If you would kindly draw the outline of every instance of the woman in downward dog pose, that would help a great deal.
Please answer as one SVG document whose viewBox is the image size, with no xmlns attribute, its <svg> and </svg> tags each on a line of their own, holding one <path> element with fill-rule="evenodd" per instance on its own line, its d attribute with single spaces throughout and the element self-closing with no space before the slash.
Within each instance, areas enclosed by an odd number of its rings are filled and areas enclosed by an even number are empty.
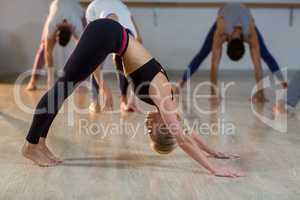
<svg viewBox="0 0 300 200">
<path fill-rule="evenodd" d="M 215 151 L 206 145 L 200 135 L 195 133 L 189 134 L 185 134 L 177 116 L 176 105 L 173 101 L 171 89 L 166 73 L 162 67 L 141 44 L 128 34 L 126 30 L 118 23 L 110 19 L 100 19 L 92 22 L 88 25 L 81 37 L 77 46 L 68 60 L 64 68 L 64 75 L 58 79 L 53 88 L 44 95 L 38 104 L 34 115 L 33 120 L 22 151 L 24 156 L 40 166 L 53 166 L 63 161 L 53 155 L 46 145 L 46 136 L 53 121 L 64 101 L 74 90 L 78 84 L 92 74 L 99 64 L 101 64 L 110 53 L 116 53 L 122 57 L 126 67 L 124 70 L 126 75 L 132 79 L 136 95 L 142 100 L 157 107 L 164 122 L 176 139 L 178 146 L 191 157 L 215 176 L 230 177 L 240 177 L 244 174 L 234 169 L 219 167 L 210 163 L 207 157 L 206 153 L 213 157 L 223 159 L 235 158 L 235 156 Z"/>
</svg>

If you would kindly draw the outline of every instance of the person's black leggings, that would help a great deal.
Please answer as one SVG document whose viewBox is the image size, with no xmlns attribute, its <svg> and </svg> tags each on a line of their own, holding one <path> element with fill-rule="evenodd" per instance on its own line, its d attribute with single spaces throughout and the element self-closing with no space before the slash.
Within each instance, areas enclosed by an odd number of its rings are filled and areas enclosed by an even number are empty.
<svg viewBox="0 0 300 200">
<path fill-rule="evenodd" d="M 121 96 L 127 96 L 127 91 L 129 84 L 129 82 L 124 73 L 123 66 L 123 62 L 122 57 L 118 56 L 119 55 L 114 55 L 113 58 L 114 65 L 116 66 L 118 79 L 119 83 L 120 90 L 121 92 Z M 93 101 L 96 101 L 98 99 L 99 93 L 99 86 L 94 76 L 92 76 L 91 81 L 91 89 L 92 97 Z"/>
<path fill-rule="evenodd" d="M 100 19 L 90 23 L 86 28 L 83 33 L 78 44 L 65 65 L 63 76 L 59 78 L 55 84 L 41 99 L 37 106 L 29 132 L 26 139 L 30 144 L 37 144 L 40 137 L 46 137 L 53 121 L 66 98 L 70 96 L 78 84 L 79 83 L 87 78 L 92 74 L 99 64 L 104 61 L 108 54 L 112 53 L 116 53 L 121 56 L 126 50 L 129 38 L 125 29 L 118 23 L 109 19 Z"/>
</svg>

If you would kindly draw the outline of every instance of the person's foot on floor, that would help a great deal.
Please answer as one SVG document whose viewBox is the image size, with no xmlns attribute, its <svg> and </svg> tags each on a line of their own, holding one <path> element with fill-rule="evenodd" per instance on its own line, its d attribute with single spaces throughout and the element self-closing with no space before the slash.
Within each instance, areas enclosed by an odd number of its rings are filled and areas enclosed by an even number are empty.
<svg viewBox="0 0 300 200">
<path fill-rule="evenodd" d="M 130 102 L 132 103 L 128 103 L 127 106 L 126 111 L 129 112 L 136 112 L 138 110 L 134 102 Z"/>
<path fill-rule="evenodd" d="M 277 104 L 273 107 L 273 112 L 274 116 L 287 115 L 288 113 L 286 107 L 284 103 L 281 102 Z"/>
<path fill-rule="evenodd" d="M 27 142 L 26 142 L 23 147 L 22 150 L 22 155 L 26 158 L 32 161 L 36 164 L 41 167 L 49 167 L 57 165 L 58 163 L 48 158 L 40 149 L 37 144 L 30 144 Z"/>
<path fill-rule="evenodd" d="M 94 101 L 92 102 L 91 103 L 89 107 L 89 109 L 90 113 L 95 114 L 95 113 L 99 113 L 101 110 L 101 108 L 98 102 Z"/>
<path fill-rule="evenodd" d="M 177 83 L 172 85 L 172 91 L 174 95 L 176 95 L 180 94 L 180 93 L 184 86 L 184 82 L 182 81 L 177 81 Z"/>
<path fill-rule="evenodd" d="M 33 91 L 37 89 L 36 84 L 32 81 L 30 81 L 27 86 L 26 89 L 26 90 L 31 91 Z"/>
<path fill-rule="evenodd" d="M 47 89 L 49 90 L 54 86 L 55 78 L 55 74 L 54 67 L 48 67 L 48 71 L 47 84 Z"/>
<path fill-rule="evenodd" d="M 40 140 L 38 146 L 43 153 L 50 159 L 58 163 L 62 163 L 64 160 L 54 155 L 51 151 L 47 146 L 46 143 L 46 139 L 44 138 L 40 138 Z"/>
<path fill-rule="evenodd" d="M 223 98 L 220 96 L 210 95 L 212 96 L 208 98 L 208 99 L 211 104 L 212 105 L 216 105 L 214 106 L 219 105 L 220 105 L 221 101 L 222 103 Z"/>
<path fill-rule="evenodd" d="M 122 114 L 126 114 L 128 112 L 127 109 L 127 103 L 123 101 L 121 101 L 120 105 L 120 109 Z"/>
<path fill-rule="evenodd" d="M 54 83 L 54 81 L 48 81 L 47 86 L 47 90 L 49 90 L 53 87 Z"/>
</svg>

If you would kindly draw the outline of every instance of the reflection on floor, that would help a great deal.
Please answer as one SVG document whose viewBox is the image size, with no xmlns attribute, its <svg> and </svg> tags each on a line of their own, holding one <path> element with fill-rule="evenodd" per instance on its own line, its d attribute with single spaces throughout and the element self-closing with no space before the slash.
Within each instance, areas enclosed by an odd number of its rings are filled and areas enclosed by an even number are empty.
<svg viewBox="0 0 300 200">
<path fill-rule="evenodd" d="M 271 108 L 273 103 L 255 106 L 256 116 L 252 110 L 248 99 L 251 93 L 253 82 L 250 76 L 233 75 L 222 76 L 225 83 L 236 81 L 236 85 L 230 87 L 221 107 L 212 106 L 208 100 L 200 97 L 194 100 L 188 95 L 188 89 L 183 92 L 182 104 L 188 124 L 202 130 L 202 134 L 210 145 L 218 149 L 241 154 L 242 158 L 238 160 L 226 161 L 212 160 L 213 163 L 226 166 L 232 166 L 247 172 L 247 177 L 239 179 L 227 179 L 214 177 L 187 156 L 178 148 L 169 155 L 161 156 L 152 151 L 149 146 L 149 139 L 143 130 L 144 114 L 132 114 L 122 117 L 119 113 L 90 115 L 86 112 L 89 104 L 89 95 L 86 89 L 82 88 L 77 90 L 75 95 L 68 101 L 63 110 L 56 119 L 49 133 L 49 143 L 56 153 L 65 158 L 65 164 L 52 168 L 40 168 L 25 160 L 20 155 L 20 149 L 31 121 L 32 110 L 45 90 L 42 88 L 35 92 L 25 92 L 25 85 L 21 85 L 20 93 L 16 92 L 18 88 L 13 87 L 12 77 L 1 77 L 0 88 L 0 199 L 28 199 L 32 200 L 49 199 L 196 199 L 229 199 L 233 200 L 268 199 L 275 199 L 286 200 L 299 199 L 300 177 L 300 155 L 299 114 L 289 117 L 287 122 L 288 132 L 284 134 L 281 129 L 276 130 L 270 126 L 281 124 L 284 129 L 284 121 L 262 123 L 262 117 L 272 120 Z M 112 88 L 115 99 L 115 108 L 118 108 L 119 94 L 116 78 L 108 75 L 107 80 Z M 194 92 L 198 82 L 208 79 L 203 76 L 195 76 L 190 84 Z M 208 87 L 202 87 L 197 94 L 208 94 Z M 74 105 L 81 109 L 81 114 L 74 110 Z M 205 111 L 213 110 L 213 113 L 202 112 L 198 109 Z M 170 75 L 174 80 L 179 74 Z M 269 89 L 269 95 L 272 99 L 272 93 Z"/>
</svg>

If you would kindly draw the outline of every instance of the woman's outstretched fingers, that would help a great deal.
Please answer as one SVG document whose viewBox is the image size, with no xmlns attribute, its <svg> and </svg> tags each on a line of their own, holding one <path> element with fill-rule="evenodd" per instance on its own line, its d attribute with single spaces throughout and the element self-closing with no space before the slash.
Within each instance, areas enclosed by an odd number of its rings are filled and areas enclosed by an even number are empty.
<svg viewBox="0 0 300 200">
<path fill-rule="evenodd" d="M 236 154 L 228 153 L 220 152 L 216 152 L 214 156 L 214 158 L 219 159 L 239 159 L 240 157 L 240 155 Z"/>
<path fill-rule="evenodd" d="M 232 159 L 240 159 L 242 157 L 240 155 L 236 154 L 229 154 L 229 158 Z"/>
</svg>

